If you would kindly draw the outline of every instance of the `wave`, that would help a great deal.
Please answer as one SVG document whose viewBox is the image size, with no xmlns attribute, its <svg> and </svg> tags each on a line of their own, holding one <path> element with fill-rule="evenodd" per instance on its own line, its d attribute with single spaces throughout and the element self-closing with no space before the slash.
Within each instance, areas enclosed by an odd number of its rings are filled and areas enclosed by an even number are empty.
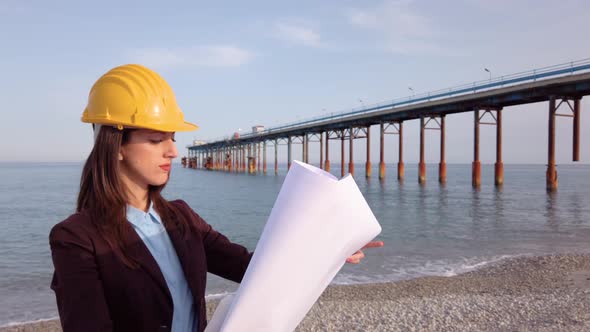
<svg viewBox="0 0 590 332">
<path fill-rule="evenodd" d="M 227 295 L 235 293 L 233 292 L 223 292 L 219 293 L 215 293 L 207 294 L 205 297 L 206 300 L 212 299 L 216 299 L 221 298 L 226 296 Z"/>
<path fill-rule="evenodd" d="M 49 321 L 58 320 L 59 318 L 59 316 L 55 316 L 57 317 L 48 318 L 44 318 L 35 320 L 28 321 L 14 322 L 10 322 L 3 325 L 0 325 L 0 328 L 3 328 L 12 327 L 30 324 L 40 323 Z"/>
<path fill-rule="evenodd" d="M 482 268 L 490 264 L 496 263 L 507 259 L 528 256 L 527 254 L 516 254 L 512 255 L 499 255 L 488 257 L 475 257 L 463 258 L 452 260 L 448 259 L 432 260 L 417 262 L 416 263 L 405 261 L 409 258 L 398 257 L 393 260 L 404 264 L 396 264 L 392 263 L 387 266 L 380 266 L 387 272 L 383 273 L 368 273 L 360 274 L 358 273 L 342 272 L 336 276 L 332 283 L 338 285 L 375 283 L 392 282 L 430 276 L 435 276 L 450 277 Z M 402 266 L 398 268 L 392 266 L 396 265 Z"/>
</svg>

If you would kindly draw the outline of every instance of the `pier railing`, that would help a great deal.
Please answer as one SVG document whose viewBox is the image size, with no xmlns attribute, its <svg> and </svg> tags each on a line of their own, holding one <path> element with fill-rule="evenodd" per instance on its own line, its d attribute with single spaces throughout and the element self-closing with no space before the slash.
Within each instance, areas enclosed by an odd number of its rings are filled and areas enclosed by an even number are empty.
<svg viewBox="0 0 590 332">
<path fill-rule="evenodd" d="M 501 76 L 443 89 L 428 92 L 399 98 L 366 106 L 348 109 L 338 112 L 313 117 L 302 120 L 287 123 L 265 129 L 259 132 L 242 134 L 239 138 L 249 138 L 272 133 L 281 130 L 289 129 L 320 122 L 342 119 L 351 116 L 360 115 L 382 110 L 416 103 L 472 93 L 529 82 L 534 82 L 538 80 L 570 75 L 576 74 L 590 70 L 590 58 L 581 60 L 569 62 Z M 228 135 L 207 141 L 208 143 L 222 141 L 231 139 Z"/>
</svg>

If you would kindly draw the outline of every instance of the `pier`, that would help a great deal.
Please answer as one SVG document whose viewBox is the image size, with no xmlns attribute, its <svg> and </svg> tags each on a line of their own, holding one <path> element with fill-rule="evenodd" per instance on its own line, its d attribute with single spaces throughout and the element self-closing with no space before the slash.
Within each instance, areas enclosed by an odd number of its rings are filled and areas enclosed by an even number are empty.
<svg viewBox="0 0 590 332">
<path fill-rule="evenodd" d="M 496 160 L 494 166 L 494 184 L 499 187 L 505 182 L 502 155 L 502 112 L 506 107 L 539 102 L 548 102 L 548 147 L 546 181 L 547 190 L 554 191 L 559 187 L 555 158 L 555 121 L 558 116 L 572 118 L 573 138 L 572 161 L 580 161 L 580 102 L 583 97 L 590 94 L 590 59 L 523 72 L 456 87 L 408 97 L 328 116 L 322 116 L 274 127 L 243 135 L 188 146 L 188 157 L 183 158 L 183 166 L 198 169 L 205 169 L 230 172 L 267 173 L 267 148 L 272 147 L 274 151 L 274 174 L 278 174 L 278 146 L 287 144 L 287 164 L 289 168 L 293 159 L 293 145 L 301 145 L 301 161 L 309 162 L 309 144 L 320 144 L 320 168 L 330 171 L 331 166 L 329 140 L 341 141 L 341 175 L 345 176 L 346 156 L 345 144 L 348 140 L 348 172 L 355 177 L 353 140 L 366 139 L 365 177 L 372 177 L 370 130 L 371 126 L 379 126 L 380 142 L 379 179 L 385 178 L 385 134 L 398 136 L 399 151 L 397 173 L 397 179 L 403 182 L 405 174 L 403 158 L 403 123 L 417 119 L 420 123 L 420 153 L 418 182 L 424 184 L 427 178 L 425 156 L 425 130 L 434 130 L 440 132 L 440 157 L 438 182 L 446 183 L 445 137 L 445 122 L 450 114 L 473 112 L 473 144 L 472 185 L 478 188 L 481 184 L 481 171 L 479 134 L 481 125 L 496 126 Z"/>
</svg>

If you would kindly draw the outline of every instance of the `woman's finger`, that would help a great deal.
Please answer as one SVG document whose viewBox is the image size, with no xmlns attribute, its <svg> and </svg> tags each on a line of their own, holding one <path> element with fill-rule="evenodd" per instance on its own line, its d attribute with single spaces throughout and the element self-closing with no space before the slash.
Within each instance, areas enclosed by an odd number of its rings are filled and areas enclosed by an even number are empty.
<svg viewBox="0 0 590 332">
<path fill-rule="evenodd" d="M 370 248 L 382 247 L 384 246 L 384 242 L 382 241 L 372 241 L 368 243 L 361 249 Z"/>
<path fill-rule="evenodd" d="M 359 261 L 365 257 L 365 256 L 363 252 L 359 250 L 354 254 L 351 256 L 347 258 L 346 262 L 355 264 L 361 262 Z"/>
</svg>

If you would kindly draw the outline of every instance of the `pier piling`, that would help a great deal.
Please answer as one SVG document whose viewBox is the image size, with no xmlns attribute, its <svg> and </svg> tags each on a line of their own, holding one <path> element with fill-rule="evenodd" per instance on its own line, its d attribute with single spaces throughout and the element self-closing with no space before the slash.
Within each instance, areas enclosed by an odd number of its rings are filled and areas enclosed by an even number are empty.
<svg viewBox="0 0 590 332">
<path fill-rule="evenodd" d="M 379 174 L 379 179 L 384 179 L 385 177 L 385 171 L 386 171 L 384 159 L 384 134 L 385 136 L 384 124 L 382 121 L 380 124 L 380 153 Z"/>
<path fill-rule="evenodd" d="M 555 96 L 551 96 L 549 102 L 549 108 L 548 131 L 548 160 L 546 176 L 546 186 L 548 191 L 553 191 L 557 190 L 558 185 L 557 172 L 555 162 L 555 124 L 556 104 L 556 100 Z"/>
<path fill-rule="evenodd" d="M 354 176 L 354 167 L 353 148 L 354 132 L 354 128 L 352 127 L 350 128 L 349 143 L 349 165 L 348 170 L 350 174 Z"/>
<path fill-rule="evenodd" d="M 574 98 L 573 119 L 573 161 L 576 162 L 580 160 L 580 98 Z"/>
<path fill-rule="evenodd" d="M 445 154 L 445 117 L 443 114 L 440 118 L 440 152 L 439 175 L 439 183 L 444 184 L 446 183 L 447 177 L 446 161 Z"/>
<path fill-rule="evenodd" d="M 326 172 L 330 172 L 330 168 L 329 151 L 329 145 L 330 135 L 330 131 L 326 131 L 325 150 L 325 164 L 324 169 Z"/>
<path fill-rule="evenodd" d="M 320 169 L 324 169 L 324 133 L 322 132 L 320 132 L 320 160 L 319 165 Z"/>
<path fill-rule="evenodd" d="M 425 125 L 424 118 L 422 115 L 420 118 L 420 151 L 419 172 L 419 176 L 418 180 L 420 184 L 425 184 L 426 180 L 426 176 L 425 155 Z"/>
<path fill-rule="evenodd" d="M 494 177 L 496 186 L 501 186 L 504 182 L 504 173 L 502 157 L 502 109 L 498 109 L 496 112 L 496 154 L 495 173 Z"/>
<path fill-rule="evenodd" d="M 288 169 L 290 169 L 292 161 L 292 138 L 290 135 L 288 138 Z"/>
<path fill-rule="evenodd" d="M 366 129 L 366 163 L 365 167 L 366 171 L 366 176 L 367 178 L 371 177 L 372 173 L 372 167 L 370 159 L 370 126 L 367 126 Z"/>
<path fill-rule="evenodd" d="M 398 142 L 399 146 L 398 151 L 398 176 L 397 176 L 399 181 L 403 181 L 403 180 L 405 176 L 405 171 L 403 159 L 403 122 L 399 122 L 398 125 L 398 134 L 399 138 Z"/>
<path fill-rule="evenodd" d="M 341 176 L 342 178 L 345 174 L 345 134 L 345 130 L 341 130 Z"/>
</svg>

